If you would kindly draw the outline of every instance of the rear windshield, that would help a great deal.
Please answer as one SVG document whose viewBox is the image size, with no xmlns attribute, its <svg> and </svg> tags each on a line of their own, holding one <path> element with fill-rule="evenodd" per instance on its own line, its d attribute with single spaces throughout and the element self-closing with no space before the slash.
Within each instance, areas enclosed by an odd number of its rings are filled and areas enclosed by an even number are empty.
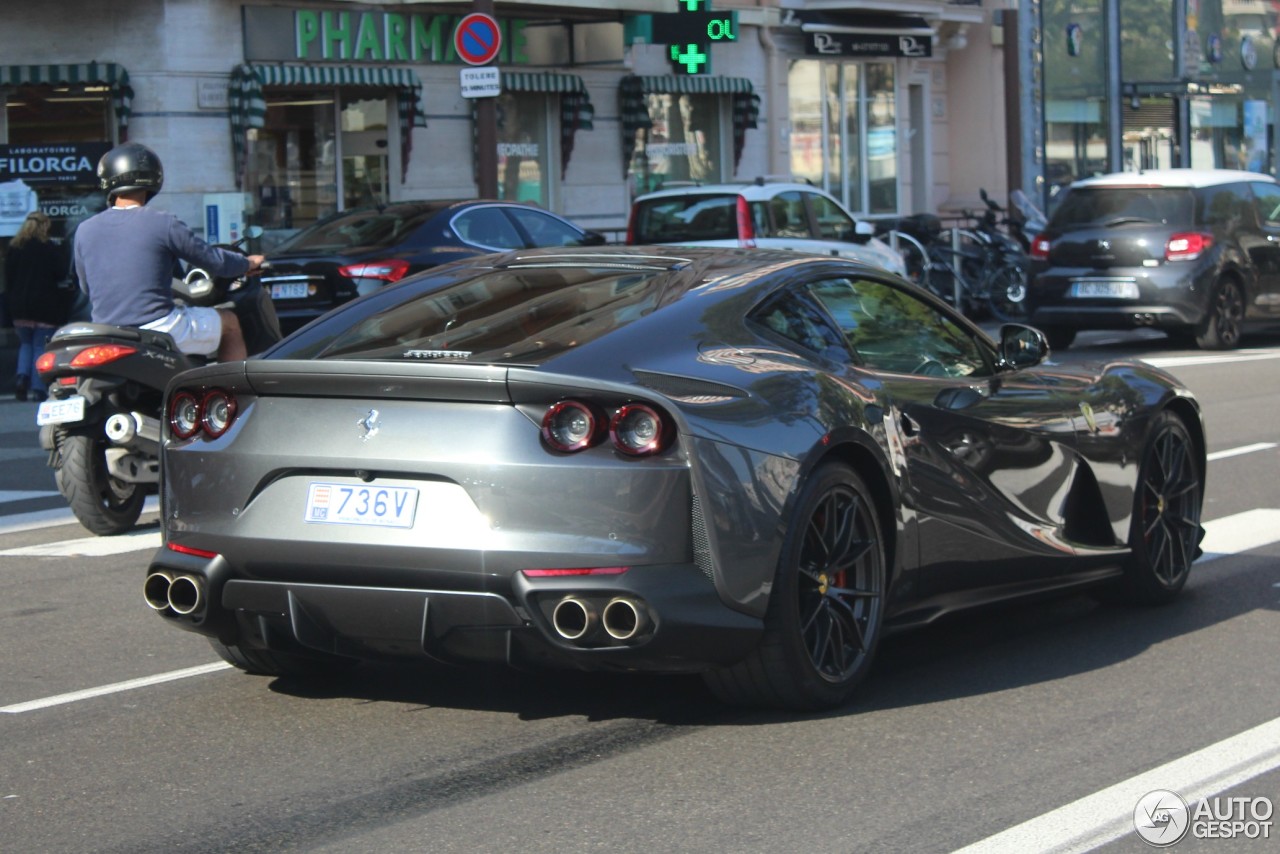
<svg viewBox="0 0 1280 854">
<path fill-rule="evenodd" d="M 1195 214 L 1195 199 L 1193 190 L 1186 188 L 1105 187 L 1101 188 L 1077 188 L 1070 190 L 1057 207 L 1052 216 L 1049 227 L 1061 231 L 1087 227 L 1109 227 L 1128 224 L 1157 224 L 1180 228 L 1193 226 Z"/>
<path fill-rule="evenodd" d="M 394 206 L 383 208 L 370 208 L 347 211 L 320 221 L 306 228 L 279 246 L 276 251 L 281 253 L 305 251 L 318 252 L 339 252 L 355 247 L 368 248 L 385 248 L 394 246 L 402 242 L 436 212 L 435 208 Z"/>
<path fill-rule="evenodd" d="M 684 195 L 654 199 L 638 203 L 633 222 L 635 243 L 664 243 L 709 240 L 732 240 L 737 238 L 737 194 L 723 194 L 719 195 Z"/>
<path fill-rule="evenodd" d="M 439 289 L 430 276 L 385 291 L 339 312 L 282 344 L 271 353 L 271 358 L 294 359 L 318 358 L 423 361 L 457 360 L 486 363 L 537 363 L 594 340 L 653 311 L 662 294 L 667 271 L 650 268 L 585 267 L 500 268 Z"/>
</svg>

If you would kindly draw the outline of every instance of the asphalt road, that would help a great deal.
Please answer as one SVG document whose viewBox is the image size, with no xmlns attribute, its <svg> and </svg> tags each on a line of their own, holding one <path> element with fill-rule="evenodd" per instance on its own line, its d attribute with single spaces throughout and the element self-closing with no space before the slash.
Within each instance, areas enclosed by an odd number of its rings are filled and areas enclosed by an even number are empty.
<svg viewBox="0 0 1280 854">
<path fill-rule="evenodd" d="M 800 716 L 737 711 L 717 706 L 695 678 L 370 667 L 323 685 L 247 676 L 223 667 L 202 639 L 167 627 L 141 603 L 142 571 L 158 536 L 153 515 L 112 554 L 66 516 L 35 442 L 34 404 L 0 401 L 0 850 L 20 852 L 264 851 L 829 852 L 939 851 L 1150 850 L 1133 829 L 1132 812 L 1142 794 L 1162 788 L 1280 801 L 1280 354 L 1280 340 L 1261 339 L 1226 357 L 1172 349 L 1158 336 L 1088 334 L 1063 359 L 1138 355 L 1168 366 L 1194 389 L 1206 408 L 1211 453 L 1205 513 L 1214 553 L 1198 565 L 1182 599 L 1165 608 L 1132 609 L 1075 597 L 955 618 L 921 632 L 889 638 L 857 701 L 837 713 Z M 1280 816 L 1272 816 L 1271 840 L 1184 839 L 1174 851 L 1275 851 Z"/>
</svg>

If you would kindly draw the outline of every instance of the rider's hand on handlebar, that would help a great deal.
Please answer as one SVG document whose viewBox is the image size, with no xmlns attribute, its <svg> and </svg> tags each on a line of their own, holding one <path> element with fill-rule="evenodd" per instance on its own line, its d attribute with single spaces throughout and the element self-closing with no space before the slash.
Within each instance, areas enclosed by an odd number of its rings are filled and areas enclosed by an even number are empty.
<svg viewBox="0 0 1280 854">
<path fill-rule="evenodd" d="M 261 271 L 264 265 L 265 260 L 265 256 L 261 255 L 248 255 L 249 267 L 245 275 L 254 275 Z"/>
</svg>

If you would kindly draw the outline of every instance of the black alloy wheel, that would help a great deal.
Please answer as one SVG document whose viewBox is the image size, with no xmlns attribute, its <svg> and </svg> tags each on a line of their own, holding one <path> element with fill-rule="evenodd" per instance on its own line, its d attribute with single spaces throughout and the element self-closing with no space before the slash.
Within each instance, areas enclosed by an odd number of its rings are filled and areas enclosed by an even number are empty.
<svg viewBox="0 0 1280 854">
<path fill-rule="evenodd" d="M 1239 283 L 1232 278 L 1224 278 L 1217 283 L 1211 296 L 1207 314 L 1196 340 L 1200 348 L 1210 350 L 1234 349 L 1239 345 L 1243 330 L 1245 300 Z"/>
<path fill-rule="evenodd" d="M 1125 571 L 1124 583 L 1129 599 L 1140 603 L 1157 604 L 1172 601 L 1184 587 L 1195 559 L 1203 531 L 1200 520 L 1203 495 L 1202 467 L 1197 457 L 1195 445 L 1182 421 L 1175 415 L 1164 411 L 1155 419 L 1144 452 L 1135 496 L 1130 538 L 1132 554 Z"/>
<path fill-rule="evenodd" d="M 801 493 L 783 547 L 760 646 L 742 663 L 706 674 L 707 683 L 716 695 L 727 702 L 800 710 L 833 708 L 847 702 L 870 667 L 881 635 L 886 577 L 885 550 L 875 501 L 857 473 L 846 464 L 824 464 L 809 480 Z"/>
</svg>

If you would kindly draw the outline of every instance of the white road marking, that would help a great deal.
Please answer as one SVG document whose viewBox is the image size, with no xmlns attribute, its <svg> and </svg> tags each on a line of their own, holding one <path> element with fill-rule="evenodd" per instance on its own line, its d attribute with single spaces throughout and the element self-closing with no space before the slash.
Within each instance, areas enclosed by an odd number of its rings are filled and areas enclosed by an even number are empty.
<svg viewBox="0 0 1280 854">
<path fill-rule="evenodd" d="M 0 556 L 64 557 L 73 556 L 103 556 L 157 548 L 161 546 L 161 532 L 143 530 L 130 532 L 112 537 L 93 537 L 19 547 L 0 551 Z"/>
<path fill-rule="evenodd" d="M 0 713 L 15 714 L 37 710 L 163 683 L 211 673 L 230 668 L 232 666 L 224 662 L 217 662 L 106 685 L 1 707 Z"/>
<path fill-rule="evenodd" d="M 1199 562 L 1255 549 L 1280 541 L 1280 509 L 1257 508 L 1204 523 L 1206 533 L 1200 545 L 1204 553 Z"/>
<path fill-rule="evenodd" d="M 1133 777 L 961 849 L 955 854 L 1020 854 L 1031 851 L 1063 853 L 1089 851 L 1136 832 L 1133 825 L 1133 811 L 1139 800 L 1152 790 L 1165 789 L 1177 792 L 1191 805 L 1280 766 L 1280 717 L 1232 737 Z"/>
<path fill-rule="evenodd" d="M 4 503 L 58 496 L 60 494 L 56 491 L 32 491 L 10 490 L 0 490 L 0 503 Z"/>
<path fill-rule="evenodd" d="M 1146 358 L 1142 360 L 1151 365 L 1162 368 L 1184 367 L 1276 359 L 1280 359 L 1280 352 L 1264 350 L 1239 350 L 1229 354 L 1181 356 Z"/>
<path fill-rule="evenodd" d="M 1214 461 L 1255 452 L 1263 451 L 1273 449 L 1278 446 L 1274 443 L 1255 443 L 1255 444 L 1219 451 L 1207 454 L 1207 461 Z"/>
</svg>

